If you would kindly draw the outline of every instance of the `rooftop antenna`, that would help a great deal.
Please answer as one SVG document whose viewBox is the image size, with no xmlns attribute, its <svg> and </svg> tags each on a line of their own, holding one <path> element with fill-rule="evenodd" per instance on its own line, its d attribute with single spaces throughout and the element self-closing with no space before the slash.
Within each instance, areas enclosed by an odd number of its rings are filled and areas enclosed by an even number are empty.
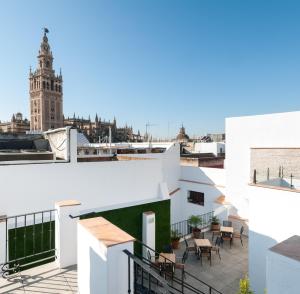
<svg viewBox="0 0 300 294">
<path fill-rule="evenodd" d="M 146 135 L 148 135 L 148 130 L 151 126 L 155 126 L 158 124 L 152 124 L 154 123 L 147 122 L 146 125 Z"/>
<path fill-rule="evenodd" d="M 111 149 L 112 137 L 111 126 L 109 126 L 109 150 L 110 156 L 112 152 L 111 153 Z"/>
</svg>

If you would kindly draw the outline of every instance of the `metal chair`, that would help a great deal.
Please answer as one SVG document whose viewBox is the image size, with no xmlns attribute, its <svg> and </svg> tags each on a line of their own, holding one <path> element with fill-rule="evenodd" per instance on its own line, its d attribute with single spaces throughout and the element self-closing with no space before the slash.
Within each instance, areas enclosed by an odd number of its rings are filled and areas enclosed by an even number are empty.
<svg viewBox="0 0 300 294">
<path fill-rule="evenodd" d="M 186 250 L 184 251 L 195 251 L 195 254 L 197 254 L 197 248 L 195 244 L 193 245 L 189 245 L 188 241 L 184 238 L 185 246 L 186 246 Z"/>
<path fill-rule="evenodd" d="M 240 239 L 242 245 L 243 247 L 242 233 L 243 235 L 244 227 L 242 226 L 239 233 L 238 232 L 234 232 L 233 234 L 233 238 L 237 238 Z"/>
<path fill-rule="evenodd" d="M 214 238 L 215 235 L 220 236 L 221 232 L 220 233 L 220 228 L 217 230 L 211 230 L 212 236 L 212 240 L 213 242 Z"/>
<path fill-rule="evenodd" d="M 222 241 L 220 236 L 218 236 L 215 242 L 215 244 L 212 248 L 211 250 L 216 252 L 218 254 L 220 261 L 221 259 L 220 253 L 220 249 L 221 241 Z"/>
<path fill-rule="evenodd" d="M 185 251 L 182 257 L 181 258 L 177 258 L 177 259 L 181 259 L 181 262 L 177 263 L 176 261 L 175 265 L 175 269 L 177 269 L 181 270 L 182 275 L 182 279 L 185 279 L 185 263 L 188 257 L 188 250 L 185 250 Z"/>
<path fill-rule="evenodd" d="M 201 266 L 202 264 L 202 258 L 203 256 L 207 256 L 210 261 L 210 266 L 212 265 L 211 258 L 211 247 L 200 247 L 199 252 L 199 257 L 201 261 Z"/>
<path fill-rule="evenodd" d="M 226 227 L 232 227 L 232 221 L 224 220 L 223 222 L 223 226 Z"/>
<path fill-rule="evenodd" d="M 232 233 L 225 232 L 221 232 L 221 243 L 223 244 L 224 241 L 230 241 L 230 249 L 232 245 L 232 240 L 233 238 Z"/>
<path fill-rule="evenodd" d="M 151 267 L 157 270 L 161 276 L 162 270 L 161 265 L 158 261 L 158 260 L 154 254 L 153 257 L 148 249 L 147 252 L 147 258 L 150 264 L 150 268 Z"/>
</svg>

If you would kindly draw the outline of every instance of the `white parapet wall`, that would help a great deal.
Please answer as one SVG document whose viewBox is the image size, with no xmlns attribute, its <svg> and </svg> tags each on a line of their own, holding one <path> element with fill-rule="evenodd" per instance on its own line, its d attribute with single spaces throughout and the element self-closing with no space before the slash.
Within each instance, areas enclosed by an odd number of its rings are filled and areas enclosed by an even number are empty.
<svg viewBox="0 0 300 294">
<path fill-rule="evenodd" d="M 76 130 L 71 130 L 70 154 L 71 162 L 61 161 L 62 162 L 41 163 L 33 162 L 21 164 L 0 165 L 0 177 L 2 182 L 6 184 L 2 186 L 1 195 L 10 201 L 1 201 L 0 215 L 15 215 L 37 211 L 47 210 L 52 207 L 55 202 L 67 199 L 76 199 L 82 203 L 82 210 L 87 209 L 107 207 L 112 207 L 116 208 L 121 207 L 129 203 L 132 205 L 165 197 L 162 193 L 162 183 L 166 182 L 162 164 L 162 160 L 157 159 L 133 160 L 128 160 L 105 162 L 77 162 L 76 154 L 77 150 L 77 143 Z"/>
<path fill-rule="evenodd" d="M 250 208 L 249 235 L 249 275 L 252 286 L 255 293 L 263 293 L 263 291 L 266 287 L 266 266 L 267 256 L 269 249 L 278 243 L 294 235 L 300 235 L 299 216 L 300 198 L 300 194 L 296 192 L 282 190 L 279 188 L 277 189 L 265 188 L 254 186 L 248 186 L 248 193 Z"/>
<path fill-rule="evenodd" d="M 126 249 L 133 253 L 133 243 L 135 239 L 100 216 L 92 219 L 80 220 L 78 223 L 78 246 L 78 263 L 77 267 L 78 279 L 78 292 L 81 294 L 96 294 L 100 293 L 107 294 L 119 294 L 128 293 L 128 256 L 122 251 Z M 133 291 L 133 280 L 131 277 L 130 287 Z M 133 268 L 131 267 L 130 272 L 132 278 L 133 276 Z"/>
<path fill-rule="evenodd" d="M 281 294 L 285 293 L 292 294 L 299 294 L 299 284 L 300 262 L 300 236 L 294 236 L 271 248 L 272 249 L 268 251 L 267 258 L 266 285 L 267 293 L 274 294 Z"/>
</svg>

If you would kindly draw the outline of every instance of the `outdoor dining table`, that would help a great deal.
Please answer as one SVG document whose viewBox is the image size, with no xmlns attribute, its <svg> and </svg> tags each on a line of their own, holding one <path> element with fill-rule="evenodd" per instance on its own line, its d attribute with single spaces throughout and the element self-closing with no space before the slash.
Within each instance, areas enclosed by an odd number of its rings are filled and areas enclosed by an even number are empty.
<svg viewBox="0 0 300 294">
<path fill-rule="evenodd" d="M 227 227 L 221 226 L 220 229 L 221 234 L 222 232 L 227 233 L 231 233 L 232 235 L 233 231 L 233 227 Z"/>
<path fill-rule="evenodd" d="M 210 254 L 212 246 L 212 245 L 209 239 L 194 239 L 195 244 L 198 250 L 197 249 L 198 259 L 200 259 L 200 253 L 202 247 L 203 249 L 203 250 L 207 251 L 208 249 L 209 254 Z M 201 265 L 202 263 L 202 258 L 201 260 Z M 210 261 L 211 263 L 211 260 Z"/>
<path fill-rule="evenodd" d="M 174 274 L 175 268 L 174 266 L 176 261 L 176 255 L 173 253 L 161 253 L 159 254 L 158 263 L 159 263 L 163 266 L 163 270 L 167 269 L 165 268 L 171 265 L 172 267 L 171 271 L 172 279 Z M 165 272 L 165 279 L 166 277 L 166 270 Z"/>
<path fill-rule="evenodd" d="M 173 253 L 160 253 L 158 261 L 160 263 L 173 263 L 171 262 L 175 263 L 176 261 L 176 255 Z"/>
<path fill-rule="evenodd" d="M 195 244 L 198 248 L 205 247 L 212 247 L 212 245 L 209 239 L 194 239 Z"/>
</svg>

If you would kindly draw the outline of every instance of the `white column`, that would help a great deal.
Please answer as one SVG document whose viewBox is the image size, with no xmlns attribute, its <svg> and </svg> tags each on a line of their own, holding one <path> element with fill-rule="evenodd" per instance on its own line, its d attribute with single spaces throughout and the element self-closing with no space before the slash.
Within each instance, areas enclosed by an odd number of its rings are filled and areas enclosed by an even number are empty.
<svg viewBox="0 0 300 294">
<path fill-rule="evenodd" d="M 6 233 L 7 235 L 6 228 L 6 221 L 4 220 L 1 221 L 1 217 L 0 220 L 0 264 L 5 262 L 6 252 Z M 3 216 L 3 220 L 4 218 L 6 216 Z"/>
<path fill-rule="evenodd" d="M 56 224 L 55 233 L 55 246 L 57 254 L 57 258 L 56 261 L 60 269 L 72 265 L 77 264 L 77 218 L 72 219 L 69 215 L 75 215 L 79 213 L 81 203 L 76 200 L 64 200 L 66 201 L 55 202 L 55 208 L 57 211 L 55 215 L 55 226 Z"/>
<path fill-rule="evenodd" d="M 143 213 L 143 230 L 142 235 L 143 239 L 143 243 L 155 250 L 155 244 L 156 238 L 155 231 L 156 233 L 155 226 L 155 213 L 151 211 L 149 211 Z M 143 254 L 144 258 L 147 258 L 147 248 L 145 247 L 143 247 Z M 153 253 L 150 254 L 153 255 Z"/>
</svg>

